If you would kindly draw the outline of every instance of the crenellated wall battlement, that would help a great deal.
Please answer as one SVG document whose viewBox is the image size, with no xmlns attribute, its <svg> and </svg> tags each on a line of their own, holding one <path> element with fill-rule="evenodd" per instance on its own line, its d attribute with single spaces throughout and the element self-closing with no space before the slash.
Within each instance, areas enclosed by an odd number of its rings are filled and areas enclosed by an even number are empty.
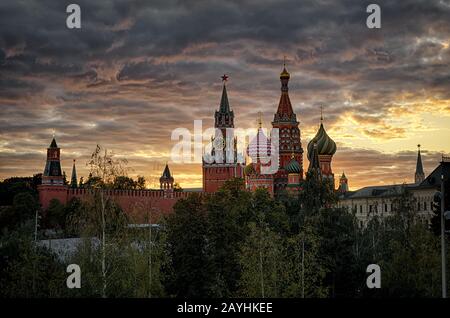
<svg viewBox="0 0 450 318">
<path fill-rule="evenodd" d="M 104 189 L 103 192 L 105 196 L 111 199 L 123 209 L 127 214 L 133 218 L 135 222 L 143 221 L 148 211 L 152 210 L 152 219 L 157 222 L 160 217 L 171 212 L 174 204 L 181 198 L 185 198 L 196 191 L 175 191 L 172 189 L 164 189 L 158 190 L 154 189 L 134 190 L 130 190 Z M 43 184 L 38 187 L 40 202 L 43 209 L 47 210 L 50 204 L 51 200 L 56 199 L 63 204 L 66 204 L 75 198 L 85 201 L 92 199 L 94 193 L 94 189 L 84 188 L 71 188 L 66 185 L 47 185 Z"/>
</svg>

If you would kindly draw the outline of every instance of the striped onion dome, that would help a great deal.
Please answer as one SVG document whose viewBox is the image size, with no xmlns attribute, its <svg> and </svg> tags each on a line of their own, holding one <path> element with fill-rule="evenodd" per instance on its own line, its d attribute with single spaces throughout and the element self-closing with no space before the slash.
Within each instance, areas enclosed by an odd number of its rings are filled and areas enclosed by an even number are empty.
<svg viewBox="0 0 450 318">
<path fill-rule="evenodd" d="M 311 160 L 311 156 L 313 152 L 314 148 L 314 143 L 318 144 L 317 145 L 317 150 L 319 155 L 334 155 L 337 149 L 336 144 L 328 135 L 325 130 L 322 123 L 321 123 L 318 131 L 315 137 L 309 142 L 307 147 L 308 151 L 308 159 Z"/>
<path fill-rule="evenodd" d="M 296 161 L 293 157 L 290 162 L 286 165 L 285 170 L 286 170 L 288 174 L 299 174 L 301 170 L 301 167 L 297 160 Z"/>
<path fill-rule="evenodd" d="M 274 150 L 273 146 L 269 138 L 267 138 L 262 129 L 263 128 L 259 128 L 257 133 L 255 137 L 250 141 L 247 150 L 247 154 L 251 157 L 253 164 L 259 161 L 263 163 L 268 163 L 271 155 Z"/>
</svg>

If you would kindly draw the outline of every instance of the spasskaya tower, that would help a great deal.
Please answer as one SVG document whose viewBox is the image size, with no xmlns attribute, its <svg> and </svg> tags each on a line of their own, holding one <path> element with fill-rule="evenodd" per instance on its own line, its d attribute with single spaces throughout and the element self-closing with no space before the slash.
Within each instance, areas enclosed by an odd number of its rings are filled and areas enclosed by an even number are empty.
<svg viewBox="0 0 450 318">
<path fill-rule="evenodd" d="M 221 100 L 219 110 L 215 112 L 215 120 L 214 127 L 216 131 L 215 135 L 211 141 L 212 146 L 210 154 L 205 153 L 203 159 L 202 165 L 203 179 L 203 191 L 208 192 L 216 192 L 223 184 L 227 180 L 234 178 L 243 178 L 243 165 L 238 163 L 237 144 L 237 140 L 234 135 L 234 114 L 230 107 L 228 99 L 226 84 L 228 78 L 227 74 L 222 76 L 223 86 Z"/>
</svg>

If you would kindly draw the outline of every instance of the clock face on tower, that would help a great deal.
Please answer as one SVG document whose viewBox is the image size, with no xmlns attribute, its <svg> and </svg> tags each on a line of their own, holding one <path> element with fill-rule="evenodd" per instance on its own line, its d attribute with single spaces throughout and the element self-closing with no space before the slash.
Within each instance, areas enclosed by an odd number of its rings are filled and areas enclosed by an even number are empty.
<svg viewBox="0 0 450 318">
<path fill-rule="evenodd" d="M 216 137 L 214 140 L 214 148 L 219 149 L 223 149 L 225 146 L 225 142 L 223 138 L 221 137 Z"/>
</svg>

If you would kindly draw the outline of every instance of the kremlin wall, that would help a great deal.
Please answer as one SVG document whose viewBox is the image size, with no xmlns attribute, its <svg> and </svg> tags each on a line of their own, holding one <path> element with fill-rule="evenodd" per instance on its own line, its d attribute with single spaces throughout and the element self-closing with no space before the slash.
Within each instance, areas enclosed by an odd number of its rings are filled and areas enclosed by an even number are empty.
<svg viewBox="0 0 450 318">
<path fill-rule="evenodd" d="M 251 158 L 251 162 L 247 164 L 239 162 L 237 156 L 237 139 L 232 134 L 234 126 L 234 114 L 229 103 L 226 84 L 228 77 L 223 75 L 223 89 L 219 108 L 215 113 L 215 126 L 217 134 L 212 139 L 211 153 L 204 153 L 202 165 L 203 183 L 202 193 L 214 193 L 228 180 L 234 178 L 244 178 L 247 190 L 253 191 L 258 188 L 266 188 L 271 195 L 275 196 L 285 190 L 295 192 L 301 191 L 300 184 L 305 176 L 303 162 L 303 149 L 301 139 L 301 130 L 290 100 L 288 84 L 290 75 L 285 66 L 280 74 L 281 94 L 278 106 L 272 122 L 272 128 L 278 129 L 277 142 L 273 143 L 272 137 L 264 134 L 260 119 L 257 134 L 248 144 L 247 155 Z M 128 214 L 141 222 L 148 211 L 152 212 L 152 220 L 158 220 L 159 216 L 170 213 L 177 200 L 199 191 L 174 189 L 174 179 L 167 164 L 160 178 L 160 189 L 130 190 L 103 190 L 105 196 L 111 198 Z M 47 160 L 42 179 L 42 184 L 38 187 L 40 203 L 44 210 L 48 209 L 51 200 L 56 199 L 64 204 L 75 198 L 86 200 L 93 197 L 93 190 L 88 188 L 80 188 L 77 184 L 75 161 L 73 166 L 71 186 L 64 184 L 60 161 L 60 150 L 54 137 L 47 151 Z M 382 187 L 383 191 L 364 191 L 365 188 L 353 192 L 349 190 L 347 177 L 343 173 L 339 181 L 340 205 L 357 211 L 363 225 L 379 209 L 388 212 L 388 198 L 392 197 L 392 187 Z M 335 181 L 332 166 L 332 159 L 337 149 L 336 144 L 328 135 L 324 127 L 322 114 L 321 121 L 316 134 L 307 145 L 308 171 L 316 171 L 322 180 L 328 180 L 334 188 Z M 431 213 L 430 201 L 435 187 L 429 186 L 420 188 L 421 201 L 428 201 L 421 207 L 430 207 L 422 212 Z M 415 179 L 415 183 L 408 186 L 413 190 L 425 180 L 419 148 Z M 273 164 L 271 155 L 274 151 L 274 143 L 278 148 L 278 170 L 274 173 L 267 173 L 265 168 Z M 229 152 L 225 140 L 231 140 L 233 151 Z M 383 199 L 375 198 L 381 192 L 386 194 Z M 208 155 L 211 160 L 204 160 Z"/>
</svg>

